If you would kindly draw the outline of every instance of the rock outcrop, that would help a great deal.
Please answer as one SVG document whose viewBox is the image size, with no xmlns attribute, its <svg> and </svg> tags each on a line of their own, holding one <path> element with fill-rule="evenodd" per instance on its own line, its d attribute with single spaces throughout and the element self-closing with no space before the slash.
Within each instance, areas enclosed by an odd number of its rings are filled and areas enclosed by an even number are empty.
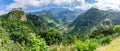
<svg viewBox="0 0 120 51">
<path fill-rule="evenodd" d="M 10 18 L 19 20 L 23 21 L 27 21 L 26 15 L 24 11 L 20 8 L 14 8 L 16 9 L 12 9 L 11 12 L 8 13 L 8 17 Z"/>
</svg>

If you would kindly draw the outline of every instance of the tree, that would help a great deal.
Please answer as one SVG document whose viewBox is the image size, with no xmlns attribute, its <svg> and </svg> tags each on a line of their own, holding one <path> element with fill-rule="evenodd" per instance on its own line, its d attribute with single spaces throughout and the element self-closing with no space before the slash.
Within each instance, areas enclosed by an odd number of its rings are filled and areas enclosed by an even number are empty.
<svg viewBox="0 0 120 51">
<path fill-rule="evenodd" d="M 98 38 L 100 34 L 100 31 L 96 29 L 88 36 L 91 38 Z"/>
<path fill-rule="evenodd" d="M 19 20 L 11 19 L 4 19 L 2 22 L 2 27 L 4 27 L 9 34 L 10 38 L 16 42 L 22 43 L 24 40 L 26 44 L 27 41 L 27 38 L 26 38 L 30 32 L 31 32 L 33 31 L 29 28 L 28 27 L 25 23 L 25 22 Z"/>
<path fill-rule="evenodd" d="M 44 38 L 47 44 L 47 45 L 51 45 L 57 43 L 55 44 L 59 44 L 62 40 L 62 34 L 56 30 L 52 28 L 44 31 L 40 31 L 39 34 L 40 37 L 41 35 L 41 38 Z"/>
<path fill-rule="evenodd" d="M 45 42 L 42 38 L 36 36 L 36 34 L 32 33 L 30 33 L 28 37 L 29 44 L 31 51 L 48 51 L 48 47 Z"/>
<path fill-rule="evenodd" d="M 81 41 L 81 40 L 75 42 L 75 48 L 79 51 L 96 51 L 94 50 L 98 47 L 99 43 L 96 39 L 86 39 L 85 41 Z"/>
<path fill-rule="evenodd" d="M 114 32 L 119 33 L 120 33 L 120 25 L 116 25 L 113 29 Z"/>
</svg>

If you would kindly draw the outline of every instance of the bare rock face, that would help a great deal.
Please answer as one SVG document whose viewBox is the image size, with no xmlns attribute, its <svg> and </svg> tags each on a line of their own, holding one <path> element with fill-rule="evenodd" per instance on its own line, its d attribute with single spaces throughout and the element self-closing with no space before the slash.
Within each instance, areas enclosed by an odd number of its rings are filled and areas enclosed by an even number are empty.
<svg viewBox="0 0 120 51">
<path fill-rule="evenodd" d="M 99 23 L 97 27 L 98 30 L 100 31 L 107 30 L 111 30 L 109 29 L 113 28 L 113 24 L 111 19 L 107 18 L 106 19 Z"/>
<path fill-rule="evenodd" d="M 27 21 L 26 15 L 24 11 L 20 8 L 14 8 L 16 9 L 12 9 L 11 12 L 8 13 L 8 16 L 11 20 L 11 18 L 14 19 L 15 19 L 23 21 Z"/>
<path fill-rule="evenodd" d="M 102 22 L 102 26 L 105 28 L 113 27 L 112 26 L 112 21 L 110 19 L 106 19 Z"/>
<path fill-rule="evenodd" d="M 21 18 L 20 20 L 23 21 L 27 21 L 26 14 L 24 14 Z"/>
</svg>

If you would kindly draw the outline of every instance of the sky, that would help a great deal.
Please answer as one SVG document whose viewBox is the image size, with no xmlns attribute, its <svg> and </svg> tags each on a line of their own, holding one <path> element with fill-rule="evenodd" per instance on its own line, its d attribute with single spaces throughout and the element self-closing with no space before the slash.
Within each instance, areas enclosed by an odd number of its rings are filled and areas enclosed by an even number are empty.
<svg viewBox="0 0 120 51">
<path fill-rule="evenodd" d="M 9 12 L 11 9 L 16 8 L 24 8 L 22 9 L 26 12 L 30 12 L 42 10 L 46 9 L 55 8 L 67 8 L 73 10 L 77 9 L 82 10 L 87 10 L 91 8 L 92 7 L 97 8 L 101 10 L 109 10 L 120 11 L 120 0 L 0 0 L 0 14 L 3 14 Z"/>
</svg>

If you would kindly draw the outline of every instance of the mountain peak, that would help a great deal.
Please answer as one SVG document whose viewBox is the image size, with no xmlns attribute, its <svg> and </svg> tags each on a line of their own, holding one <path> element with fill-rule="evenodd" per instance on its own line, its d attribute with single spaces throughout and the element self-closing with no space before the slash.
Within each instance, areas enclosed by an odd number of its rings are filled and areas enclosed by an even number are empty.
<svg viewBox="0 0 120 51">
<path fill-rule="evenodd" d="M 98 9 L 93 7 L 88 10 L 100 10 Z"/>
<path fill-rule="evenodd" d="M 25 12 L 21 9 L 23 8 L 16 8 L 12 9 L 8 14 L 8 17 L 14 19 L 21 20 L 22 21 L 26 21 L 27 20 Z"/>
<path fill-rule="evenodd" d="M 89 31 L 90 27 L 94 26 L 98 24 L 100 23 L 98 22 L 100 22 L 108 16 L 110 15 L 108 15 L 103 11 L 96 8 L 92 8 L 88 10 L 84 13 L 80 15 L 68 26 L 73 27 L 74 27 L 72 32 L 77 32 L 82 33 L 80 34 L 87 32 L 85 31 Z M 88 28 L 89 28 L 89 29 L 88 30 Z"/>
<path fill-rule="evenodd" d="M 100 10 L 96 8 L 92 8 L 94 7 L 91 8 L 85 12 L 88 13 L 94 13 L 102 11 L 103 10 Z"/>
</svg>

